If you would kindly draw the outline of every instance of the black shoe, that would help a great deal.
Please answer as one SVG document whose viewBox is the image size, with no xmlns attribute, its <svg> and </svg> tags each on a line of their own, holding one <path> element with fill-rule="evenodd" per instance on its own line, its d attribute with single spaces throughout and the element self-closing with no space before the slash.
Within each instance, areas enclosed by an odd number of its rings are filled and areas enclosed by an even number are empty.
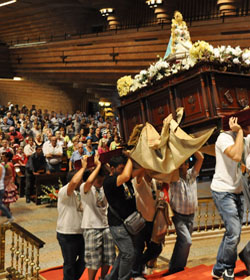
<svg viewBox="0 0 250 280">
<path fill-rule="evenodd" d="M 218 279 L 222 278 L 223 273 L 219 271 L 213 269 L 211 273 L 212 278 L 214 279 Z"/>
<path fill-rule="evenodd" d="M 26 197 L 26 203 L 30 203 L 30 198 L 28 197 Z"/>
<path fill-rule="evenodd" d="M 250 263 L 248 262 L 247 261 L 244 256 L 244 252 L 242 251 L 239 255 L 240 260 L 244 263 L 247 269 L 248 273 L 249 276 L 250 274 Z"/>
<path fill-rule="evenodd" d="M 168 269 L 170 270 L 162 275 L 165 276 L 166 276 L 176 273 L 183 271 L 184 271 L 184 268 L 176 268 L 172 269 Z"/>
<path fill-rule="evenodd" d="M 234 273 L 234 269 L 226 269 L 223 274 L 223 280 L 235 280 Z"/>
</svg>

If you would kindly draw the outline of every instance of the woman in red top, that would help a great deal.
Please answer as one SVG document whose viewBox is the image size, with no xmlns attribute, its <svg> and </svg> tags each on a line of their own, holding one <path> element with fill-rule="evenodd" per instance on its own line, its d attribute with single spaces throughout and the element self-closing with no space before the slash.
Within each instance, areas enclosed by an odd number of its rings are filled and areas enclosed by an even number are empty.
<svg viewBox="0 0 250 280">
<path fill-rule="evenodd" d="M 13 156 L 12 161 L 15 167 L 16 166 L 25 166 L 28 160 L 27 156 L 24 154 L 23 147 L 19 146 L 18 148 L 17 146 L 16 154 Z"/>
</svg>

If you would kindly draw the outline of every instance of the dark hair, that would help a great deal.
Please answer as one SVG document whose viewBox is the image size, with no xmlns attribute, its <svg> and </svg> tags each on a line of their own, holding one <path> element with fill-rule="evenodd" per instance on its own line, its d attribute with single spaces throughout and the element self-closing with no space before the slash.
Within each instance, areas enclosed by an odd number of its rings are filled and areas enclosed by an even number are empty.
<svg viewBox="0 0 250 280">
<path fill-rule="evenodd" d="M 126 161 L 125 157 L 121 156 L 116 156 L 118 157 L 112 157 L 109 162 L 110 166 L 111 167 L 115 167 L 115 169 L 118 165 L 122 164 L 125 164 L 126 162 Z"/>
<path fill-rule="evenodd" d="M 7 158 L 8 158 L 9 161 L 11 161 L 13 157 L 13 154 L 10 152 L 5 152 L 1 155 L 3 155 Z"/>
<path fill-rule="evenodd" d="M 109 171 L 106 166 L 107 165 L 102 165 L 98 173 L 98 176 L 103 177 L 107 176 L 110 172 Z"/>
<path fill-rule="evenodd" d="M 68 172 L 67 177 L 67 182 L 70 182 L 74 176 L 78 171 L 79 170 L 75 170 Z M 87 169 L 84 173 L 82 178 L 83 182 L 86 182 L 91 172 L 88 170 Z"/>
<path fill-rule="evenodd" d="M 68 172 L 67 177 L 67 182 L 70 182 L 73 177 L 77 172 L 77 170 L 73 170 L 73 171 Z"/>
<path fill-rule="evenodd" d="M 91 173 L 91 171 L 90 170 L 86 170 L 83 175 L 83 179 L 82 177 L 84 183 L 85 182 L 86 182 L 88 178 Z"/>
</svg>

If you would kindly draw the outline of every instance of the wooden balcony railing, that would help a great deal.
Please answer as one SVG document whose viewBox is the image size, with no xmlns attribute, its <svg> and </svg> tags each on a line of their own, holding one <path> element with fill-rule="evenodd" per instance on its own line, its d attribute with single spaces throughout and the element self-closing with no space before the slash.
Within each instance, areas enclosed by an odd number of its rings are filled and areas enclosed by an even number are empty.
<svg viewBox="0 0 250 280">
<path fill-rule="evenodd" d="M 40 258 L 39 250 L 43 247 L 45 243 L 41 240 L 14 222 L 10 224 L 1 224 L 0 227 L 0 273 L 7 272 L 6 278 L 13 279 L 40 279 L 39 276 L 40 265 L 39 256 Z M 11 232 L 11 241 L 10 248 L 11 254 L 10 267 L 6 268 L 5 269 L 6 238 L 6 234 L 7 230 Z"/>
</svg>

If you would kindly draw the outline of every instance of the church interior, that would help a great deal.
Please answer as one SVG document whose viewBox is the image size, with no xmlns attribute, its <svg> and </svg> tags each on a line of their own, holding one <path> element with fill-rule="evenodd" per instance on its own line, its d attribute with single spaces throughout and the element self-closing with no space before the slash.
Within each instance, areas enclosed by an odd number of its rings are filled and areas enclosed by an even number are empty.
<svg viewBox="0 0 250 280">
<path fill-rule="evenodd" d="M 13 125 L 19 133 L 23 124 L 20 115 L 30 115 L 30 123 L 38 119 L 37 131 L 33 129 L 33 135 L 42 134 L 47 122 L 53 136 L 63 126 L 75 150 L 74 138 L 79 134 L 78 143 L 83 142 L 84 151 L 88 152 L 88 139 L 92 137 L 91 130 L 98 128 L 101 121 L 113 127 L 112 144 L 118 134 L 123 148 L 134 147 L 130 155 L 135 163 L 150 171 L 151 175 L 170 184 L 178 168 L 187 160 L 192 167 L 197 162 L 193 156 L 199 149 L 205 156 L 197 181 L 198 202 L 193 224 L 192 245 L 185 270 L 168 275 L 169 264 L 176 240 L 175 225 L 168 226 L 161 254 L 149 264 L 143 279 L 212 279 L 211 272 L 221 240 L 225 232 L 225 226 L 213 201 L 210 186 L 215 170 L 215 142 L 220 132 L 230 130 L 230 118 L 237 116 L 238 122 L 249 134 L 250 120 L 250 0 L 90 0 L 0 0 L 0 137 L 0 155 L 8 149 L 2 144 Z M 22 279 L 63 280 L 63 257 L 56 237 L 57 209 L 55 204 L 49 203 L 52 193 L 41 193 L 45 185 L 51 186 L 57 201 L 59 178 L 65 184 L 71 158 L 67 154 L 67 145 L 64 141 L 62 163 L 56 176 L 51 174 L 37 174 L 31 196 L 27 198 L 25 165 L 15 167 L 14 183 L 17 187 L 18 199 L 11 206 L 11 212 L 15 219 L 13 223 L 4 223 L 6 217 L 0 216 L 0 279 Z M 239 253 L 249 241 L 250 231 L 250 220 L 249 207 L 245 203 Z M 250 273 L 238 257 L 234 274 L 236 279 L 250 279 Z M 10 110 L 13 117 L 13 124 L 5 126 L 4 119 Z M 18 150 L 21 140 L 10 141 L 10 149 Z M 100 125 L 102 133 L 107 138 L 106 126 Z M 25 132 L 24 143 L 29 144 L 29 135 Z M 177 158 L 168 156 L 178 149 Z M 88 279 L 86 269 L 80 280 Z M 48 201 L 43 202 L 42 194 L 47 194 Z M 89 155 L 94 167 L 94 152 Z M 47 112 L 48 119 L 43 119 L 42 112 Z M 95 279 L 102 279 L 99 270 Z M 101 159 L 106 163 L 111 156 Z M 79 115 L 80 121 L 77 129 L 76 124 Z"/>
</svg>

